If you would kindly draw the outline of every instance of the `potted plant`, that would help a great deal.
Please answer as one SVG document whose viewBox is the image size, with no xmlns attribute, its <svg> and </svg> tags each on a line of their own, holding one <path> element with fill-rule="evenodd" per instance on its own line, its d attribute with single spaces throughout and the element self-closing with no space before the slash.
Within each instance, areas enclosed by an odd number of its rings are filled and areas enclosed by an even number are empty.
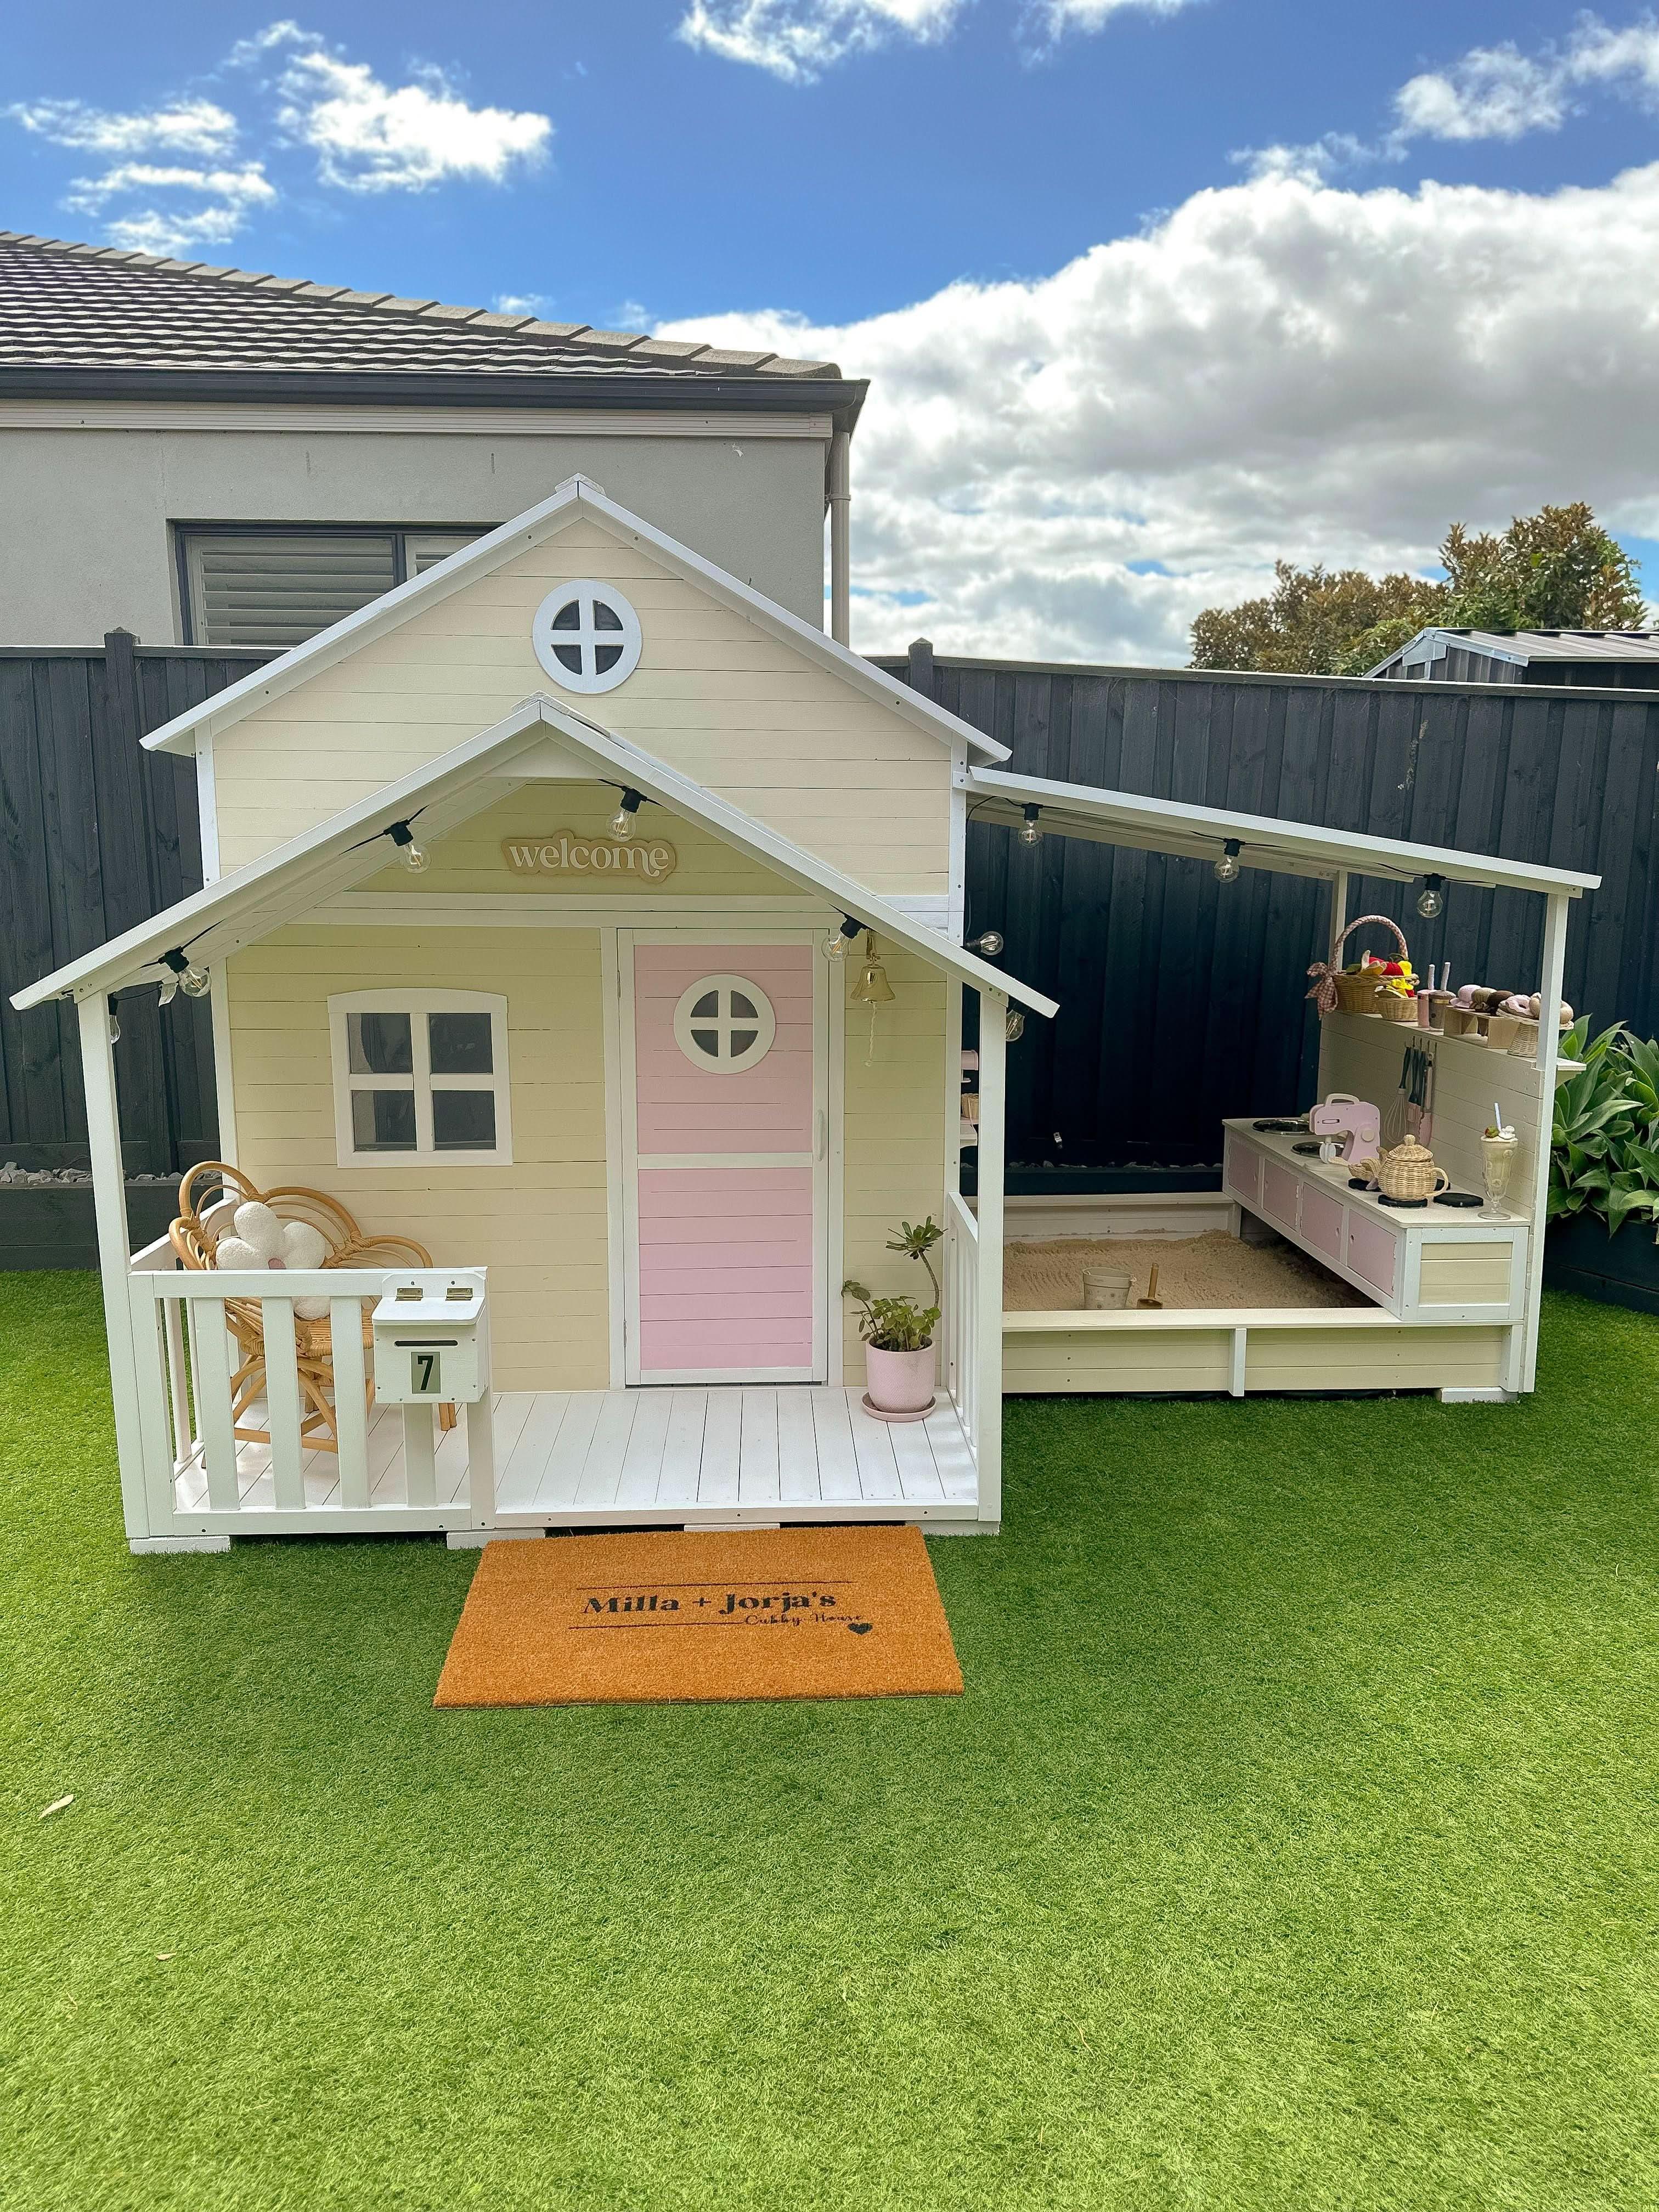
<svg viewBox="0 0 1659 2212">
<path fill-rule="evenodd" d="M 921 1224 L 903 1223 L 885 1248 L 919 1261 L 927 1273 L 935 1303 L 924 1309 L 908 1296 L 878 1297 L 861 1283 L 849 1278 L 842 1285 L 842 1295 L 852 1298 L 860 1309 L 860 1332 L 866 1348 L 866 1401 L 871 1410 L 889 1419 L 920 1419 L 932 1410 L 935 1395 L 936 1348 L 934 1333 L 941 1314 L 939 1285 L 928 1255 L 944 1232 L 930 1217 Z"/>
<path fill-rule="evenodd" d="M 1583 1061 L 1583 1068 L 1558 1083 L 1553 1109 L 1546 1257 L 1546 1277 L 1560 1286 L 1639 1310 L 1659 1313 L 1659 1240 L 1623 1233 L 1632 1220 L 1659 1221 L 1659 1043 L 1634 1037 L 1619 1023 L 1589 1040 L 1581 1023 L 1561 1038 L 1562 1056 Z"/>
</svg>

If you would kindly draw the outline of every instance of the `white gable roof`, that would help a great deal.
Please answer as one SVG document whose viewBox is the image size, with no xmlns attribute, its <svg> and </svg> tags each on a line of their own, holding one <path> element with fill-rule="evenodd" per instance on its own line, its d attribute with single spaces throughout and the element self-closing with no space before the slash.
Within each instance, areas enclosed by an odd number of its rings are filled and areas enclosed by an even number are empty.
<svg viewBox="0 0 1659 2212">
<path fill-rule="evenodd" d="M 568 480 L 544 501 L 145 736 L 146 749 L 193 754 L 198 733 L 225 729 L 487 574 L 583 518 L 599 520 L 621 537 L 643 546 L 664 566 L 861 693 L 947 744 L 964 744 L 970 760 L 993 763 L 1010 757 L 1006 749 L 610 499 L 580 474 Z"/>
<path fill-rule="evenodd" d="M 13 995 L 20 1012 L 56 997 L 82 997 L 162 975 L 161 955 L 171 947 L 188 947 L 194 959 L 210 965 L 307 914 L 390 865 L 391 848 L 381 841 L 387 825 L 420 812 L 423 835 L 441 836 L 539 772 L 532 756 L 551 738 L 580 769 L 630 786 L 888 939 L 980 990 L 995 989 L 1039 1014 L 1054 1016 L 1057 1005 L 903 913 L 817 857 L 562 702 L 537 693 L 495 726 L 236 872 Z"/>
</svg>

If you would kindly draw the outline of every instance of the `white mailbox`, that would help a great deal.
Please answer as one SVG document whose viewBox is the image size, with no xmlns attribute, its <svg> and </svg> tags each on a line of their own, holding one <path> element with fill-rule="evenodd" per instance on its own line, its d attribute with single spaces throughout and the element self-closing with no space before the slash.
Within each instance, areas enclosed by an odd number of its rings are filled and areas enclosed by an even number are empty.
<svg viewBox="0 0 1659 2212">
<path fill-rule="evenodd" d="M 423 1402 L 473 1402 L 483 1396 L 490 1382 L 484 1276 L 482 1271 L 420 1270 L 387 1277 L 373 1317 L 375 1393 L 380 1403 L 410 1405 Z"/>
</svg>

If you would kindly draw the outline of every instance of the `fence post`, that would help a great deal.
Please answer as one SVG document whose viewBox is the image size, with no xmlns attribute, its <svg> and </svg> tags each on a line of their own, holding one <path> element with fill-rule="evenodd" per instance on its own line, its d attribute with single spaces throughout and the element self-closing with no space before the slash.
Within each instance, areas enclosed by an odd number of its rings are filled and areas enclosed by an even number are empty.
<svg viewBox="0 0 1659 2212">
<path fill-rule="evenodd" d="M 933 647 L 929 640 L 920 638 L 912 641 L 908 647 L 906 681 L 908 686 L 936 703 Z"/>
</svg>

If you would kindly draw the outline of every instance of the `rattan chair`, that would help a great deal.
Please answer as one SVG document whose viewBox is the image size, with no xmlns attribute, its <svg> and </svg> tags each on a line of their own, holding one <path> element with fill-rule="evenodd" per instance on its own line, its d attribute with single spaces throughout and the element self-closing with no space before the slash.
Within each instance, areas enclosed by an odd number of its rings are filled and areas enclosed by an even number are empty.
<svg viewBox="0 0 1659 2212">
<path fill-rule="evenodd" d="M 307 1221 L 320 1231 L 330 1247 L 323 1267 L 433 1266 L 427 1249 L 413 1239 L 393 1236 L 368 1236 L 340 1201 L 317 1189 L 295 1186 L 262 1190 L 226 1162 L 206 1162 L 191 1168 L 179 1183 L 179 1213 L 168 1231 L 173 1249 L 185 1269 L 212 1271 L 218 1240 L 230 1231 L 234 1208 L 251 1200 L 267 1205 L 283 1219 Z M 295 1319 L 296 1356 L 302 1402 L 301 1437 L 313 1449 L 338 1452 L 331 1318 L 315 1320 Z M 245 1418 L 266 1389 L 266 1364 L 261 1301 L 231 1298 L 225 1300 L 225 1320 L 240 1358 L 231 1383 L 233 1431 L 239 1440 L 269 1443 L 268 1430 L 246 1424 Z M 364 1306 L 362 1335 L 366 1353 L 372 1352 L 371 1310 Z M 440 1426 L 447 1431 L 457 1425 L 454 1407 L 447 1403 L 440 1407 Z M 371 1360 L 366 1382 L 366 1409 L 373 1411 L 374 1387 Z"/>
</svg>

